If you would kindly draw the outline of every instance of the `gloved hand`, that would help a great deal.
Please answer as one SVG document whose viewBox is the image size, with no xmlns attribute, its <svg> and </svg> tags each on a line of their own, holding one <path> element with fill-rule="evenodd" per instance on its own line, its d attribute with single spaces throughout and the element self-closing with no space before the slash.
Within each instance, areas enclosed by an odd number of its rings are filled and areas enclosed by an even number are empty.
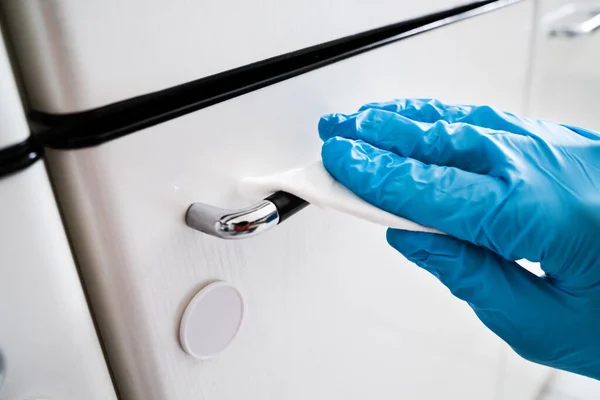
<svg viewBox="0 0 600 400">
<path fill-rule="evenodd" d="M 457 297 L 467 302 L 482 322 L 506 342 L 519 354 L 530 361 L 600 379 L 600 135 L 583 129 L 520 117 L 488 107 L 447 105 L 435 100 L 399 100 L 386 103 L 368 104 L 352 115 L 332 114 L 319 121 L 319 133 L 323 140 L 322 157 L 326 169 L 340 182 L 365 200 L 387 211 L 448 234 L 441 234 L 388 230 L 387 241 L 408 259 L 436 276 Z M 546 275 L 539 278 L 514 262 L 521 259 L 539 262 Z"/>
</svg>

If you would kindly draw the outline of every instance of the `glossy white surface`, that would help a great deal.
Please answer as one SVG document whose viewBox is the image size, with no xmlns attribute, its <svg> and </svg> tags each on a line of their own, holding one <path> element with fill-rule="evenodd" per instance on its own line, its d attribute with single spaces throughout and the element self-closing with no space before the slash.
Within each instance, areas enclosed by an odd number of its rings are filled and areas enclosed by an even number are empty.
<svg viewBox="0 0 600 400">
<path fill-rule="evenodd" d="M 70 151 L 48 151 L 48 156 L 76 250 L 124 400 L 261 399 L 501 399 L 534 399 L 547 371 L 520 360 L 479 322 L 467 305 L 453 298 L 434 277 L 410 264 L 385 243 L 385 228 L 310 207 L 264 235 L 240 241 L 224 241 L 189 229 L 182 219 L 189 204 L 199 201 L 223 207 L 247 206 L 248 202 L 235 193 L 240 177 L 263 175 L 306 165 L 320 156 L 320 143 L 316 129 L 319 116 L 329 112 L 351 112 L 366 102 L 397 97 L 435 97 L 454 102 L 485 103 L 522 113 L 532 2 L 524 3 L 394 44 L 144 130 L 97 147 Z M 201 287 L 213 280 L 227 280 L 243 291 L 247 309 L 243 329 L 230 348 L 210 362 L 201 362 L 183 353 L 176 334 L 184 308 Z"/>
<path fill-rule="evenodd" d="M 259 1 L 235 0 L 202 1 L 176 0 L 165 1 L 157 0 L 2 0 L 2 4 L 9 23 L 33 109 L 53 113 L 64 113 L 82 111 L 170 87 L 264 59 L 356 33 L 464 4 L 471 0 L 385 0 L 363 1 L 329 0 L 263 0 Z"/>
<path fill-rule="evenodd" d="M 0 151 L 4 148 L 24 141 L 29 135 L 29 131 L 20 100 L 19 94 L 2 34 L 0 31 Z"/>
<path fill-rule="evenodd" d="M 6 373 L 4 384 L 0 389 L 0 400 L 15 400 L 41 398 L 61 400 L 117 400 L 92 320 L 43 163 L 38 162 L 25 170 L 0 179 L 0 329 L 0 351 L 4 354 Z"/>
</svg>

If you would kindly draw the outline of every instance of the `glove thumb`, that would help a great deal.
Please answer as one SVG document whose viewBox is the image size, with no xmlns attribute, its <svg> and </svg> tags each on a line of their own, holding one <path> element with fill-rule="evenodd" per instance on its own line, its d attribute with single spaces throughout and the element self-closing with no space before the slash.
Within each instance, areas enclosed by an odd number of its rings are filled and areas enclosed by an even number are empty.
<svg viewBox="0 0 600 400">
<path fill-rule="evenodd" d="M 513 265 L 488 249 L 445 235 L 389 229 L 387 235 L 388 243 L 397 250 L 409 260 L 434 275 L 457 297 L 467 302 L 474 308 L 503 307 L 507 304 L 497 304 L 502 299 L 507 297 L 507 290 L 513 294 L 513 286 L 518 284 L 522 278 L 512 269 L 520 268 L 517 264 Z M 507 274 L 515 276 L 509 284 L 507 280 Z"/>
<path fill-rule="evenodd" d="M 434 275 L 457 297 L 467 302 L 475 312 L 481 321 L 525 358 L 548 365 L 550 361 L 541 359 L 540 354 L 548 354 L 548 349 L 552 348 L 553 360 L 561 359 L 561 353 L 568 354 L 567 349 L 562 349 L 543 332 L 564 330 L 559 319 L 553 317 L 548 313 L 564 309 L 564 301 L 563 294 L 556 290 L 548 280 L 539 277 L 521 267 L 516 263 L 505 259 L 488 249 L 448 236 L 431 233 L 417 232 L 389 229 L 387 235 L 388 243 L 411 261 Z M 564 343 L 569 343 L 565 334 Z"/>
</svg>

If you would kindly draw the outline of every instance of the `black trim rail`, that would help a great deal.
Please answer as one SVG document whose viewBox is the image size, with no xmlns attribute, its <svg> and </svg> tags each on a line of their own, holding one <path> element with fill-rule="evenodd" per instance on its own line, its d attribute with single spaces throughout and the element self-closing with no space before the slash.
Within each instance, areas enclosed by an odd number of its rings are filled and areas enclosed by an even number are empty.
<svg viewBox="0 0 600 400">
<path fill-rule="evenodd" d="M 19 171 L 28 167 L 34 163 L 42 157 L 42 147 L 33 138 L 30 138 L 18 144 L 0 150 L 0 178 Z"/>
<path fill-rule="evenodd" d="M 58 115 L 30 112 L 30 120 L 38 126 L 36 132 L 44 146 L 62 149 L 73 149 L 98 145 L 131 133 L 273 84 L 409 37 L 507 6 L 523 0 L 487 0 L 475 2 L 448 10 L 367 31 L 258 62 L 157 92 L 116 103 L 96 109 L 74 114 Z"/>
</svg>

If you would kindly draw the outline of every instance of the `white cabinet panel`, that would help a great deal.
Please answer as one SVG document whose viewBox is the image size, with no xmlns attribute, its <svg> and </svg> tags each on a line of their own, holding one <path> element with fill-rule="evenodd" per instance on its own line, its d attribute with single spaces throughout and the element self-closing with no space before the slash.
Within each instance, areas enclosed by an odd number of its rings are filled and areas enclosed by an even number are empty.
<svg viewBox="0 0 600 400">
<path fill-rule="evenodd" d="M 319 158 L 320 144 L 316 130 L 318 118 L 329 111 L 353 111 L 365 102 L 408 96 L 433 97 L 455 102 L 485 103 L 522 113 L 532 2 L 523 3 L 412 38 L 297 77 L 97 146 L 78 150 L 48 150 L 47 155 L 77 253 L 124 400 L 267 399 L 493 399 L 503 383 L 502 343 L 479 322 L 468 306 L 453 298 L 433 277 L 406 261 L 385 243 L 385 229 L 310 207 L 266 234 L 242 241 L 225 241 L 193 231 L 184 224 L 183 216 L 190 203 L 200 201 L 224 207 L 247 206 L 235 190 L 239 178 L 305 165 Z M 178 328 L 185 306 L 201 287 L 215 280 L 226 280 L 240 290 L 246 303 L 246 318 L 238 336 L 228 349 L 213 360 L 199 361 L 185 354 L 178 344 Z M 541 379 L 533 379 L 529 388 L 534 391 Z"/>
<path fill-rule="evenodd" d="M 116 400 L 115 393 L 59 213 L 43 161 L 35 161 L 38 156 L 36 146 L 24 144 L 15 148 L 10 147 L 25 141 L 29 136 L 29 131 L 6 49 L 0 33 L 0 151 L 3 155 L 0 160 L 0 242 L 0 354 L 3 362 L 0 368 L 0 400 L 24 400 L 38 398 L 74 400 Z M 32 162 L 26 169 L 7 174 Z"/>
<path fill-rule="evenodd" d="M 38 162 L 27 169 L 0 179 L 0 352 L 4 354 L 5 380 L 0 386 L 0 400 L 54 399 L 59 400 L 116 400 L 115 393 L 87 304 L 43 163 Z"/>
<path fill-rule="evenodd" d="M 364 31 L 472 2 L 472 0 L 377 0 L 373 1 L 343 0 L 264 0 L 260 1 L 238 0 L 195 1 L 185 0 L 128 0 L 3 0 L 4 12 L 9 23 L 32 105 L 34 109 L 51 113 L 68 113 L 86 110 L 170 87 L 268 58 Z"/>
<path fill-rule="evenodd" d="M 600 2 L 587 0 L 572 1 L 562 0 L 545 0 L 538 3 L 538 23 L 534 56 L 530 114 L 536 117 L 595 130 L 600 130 L 599 98 L 600 94 L 600 29 L 594 33 L 577 37 L 551 37 L 548 32 L 559 21 L 569 14 L 570 7 L 575 6 L 582 9 L 596 10 L 600 14 Z M 582 21 L 592 16 L 591 14 L 579 13 L 568 19 L 571 22 Z"/>
</svg>

